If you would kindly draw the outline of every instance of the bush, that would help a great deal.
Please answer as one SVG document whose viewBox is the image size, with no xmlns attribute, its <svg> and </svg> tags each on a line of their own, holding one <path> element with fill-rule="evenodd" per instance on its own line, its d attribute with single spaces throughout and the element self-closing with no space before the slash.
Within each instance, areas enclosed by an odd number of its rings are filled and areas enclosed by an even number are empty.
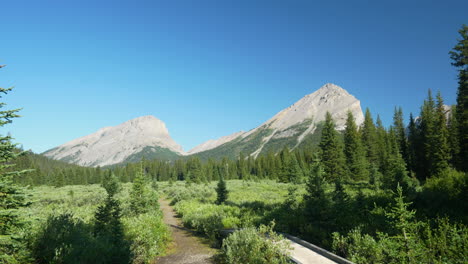
<svg viewBox="0 0 468 264">
<path fill-rule="evenodd" d="M 240 208 L 225 205 L 203 204 L 196 201 L 183 201 L 178 203 L 175 207 L 176 212 L 182 215 L 182 221 L 186 227 L 195 229 L 195 230 L 206 235 L 213 240 L 216 238 L 217 234 L 220 229 L 237 228 L 241 226 L 241 222 L 240 218 L 241 212 Z"/>
<path fill-rule="evenodd" d="M 165 251 L 166 246 L 170 239 L 170 234 L 167 227 L 162 220 L 162 215 L 160 211 L 154 211 L 149 213 L 139 215 L 135 217 L 128 218 L 124 218 L 124 227 L 127 241 L 132 241 L 130 247 L 133 254 L 133 263 L 146 263 L 153 259 L 158 255 L 162 255 Z"/>
<path fill-rule="evenodd" d="M 197 200 L 201 202 L 210 202 L 214 201 L 215 197 L 215 191 L 211 188 L 205 185 L 191 185 L 190 187 L 177 185 L 175 186 L 171 186 L 166 188 L 165 192 L 168 197 L 171 197 L 171 205 L 177 204 L 178 202 L 186 200 Z"/>
<path fill-rule="evenodd" d="M 71 214 L 62 214 L 57 216 L 50 216 L 47 220 L 43 228 L 37 235 L 32 243 L 32 249 L 33 255 L 37 263 L 128 263 L 130 259 L 130 253 L 128 247 L 125 246 L 125 240 L 118 243 L 104 236 L 94 237 L 92 231 L 92 227 L 81 220 L 73 217 Z"/>
<path fill-rule="evenodd" d="M 394 205 L 385 213 L 393 230 L 391 234 L 383 233 L 377 233 L 376 238 L 366 234 L 362 234 L 360 229 L 353 230 L 345 236 L 341 236 L 337 233 L 333 233 L 333 247 L 334 251 L 356 263 L 466 263 L 466 253 L 468 250 L 468 230 L 464 225 L 451 224 L 445 219 L 437 221 L 435 227 L 431 227 L 430 223 L 414 220 L 415 211 L 408 210 L 409 203 L 405 203 L 402 193 L 402 188 L 398 187 Z"/>
<path fill-rule="evenodd" d="M 463 221 L 465 224 L 468 223 L 468 216 L 466 213 L 468 210 L 468 174 L 451 169 L 447 169 L 438 176 L 428 179 L 424 185 L 421 195 L 417 198 L 416 203 L 422 212 L 423 211 L 429 217 L 442 216 L 449 216 L 454 219 Z"/>
<path fill-rule="evenodd" d="M 285 240 L 279 235 L 273 232 L 273 223 L 269 226 L 261 225 L 258 229 L 250 227 L 235 232 L 225 239 L 223 241 L 221 258 L 225 263 L 230 264 L 246 263 L 253 264 L 268 264 L 289 263 L 289 251 L 290 249 L 289 242 Z"/>
</svg>

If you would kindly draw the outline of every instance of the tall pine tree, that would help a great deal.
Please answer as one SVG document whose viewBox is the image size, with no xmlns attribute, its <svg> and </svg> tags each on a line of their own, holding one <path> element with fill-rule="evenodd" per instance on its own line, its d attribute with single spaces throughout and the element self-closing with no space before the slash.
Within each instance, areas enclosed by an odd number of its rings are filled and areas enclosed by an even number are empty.
<svg viewBox="0 0 468 264">
<path fill-rule="evenodd" d="M 461 161 L 459 168 L 464 171 L 468 171 L 468 99 L 468 25 L 463 25 L 459 32 L 461 39 L 459 39 L 457 44 L 450 53 L 450 56 L 452 60 L 452 65 L 458 69 L 458 85 L 457 99 L 456 116 L 458 123 L 458 141 L 460 145 L 459 159 Z"/>
<path fill-rule="evenodd" d="M 335 124 L 330 113 L 326 112 L 325 123 L 322 131 L 321 140 L 319 146 L 321 150 L 321 159 L 323 163 L 326 178 L 330 180 L 342 179 L 346 176 L 345 173 L 345 160 L 342 145 L 338 137 L 337 131 L 335 129 Z"/>
<path fill-rule="evenodd" d="M 352 112 L 348 112 L 346 124 L 346 128 L 344 132 L 344 153 L 346 158 L 346 162 L 350 175 L 353 180 L 367 180 L 369 175 L 368 170 L 368 166 L 365 154 L 354 118 Z"/>
<path fill-rule="evenodd" d="M 399 109 L 395 108 L 395 110 L 393 120 L 393 124 L 396 138 L 398 142 L 399 148 L 400 153 L 403 158 L 407 164 L 409 164 L 408 143 L 405 131 L 405 127 L 403 117 L 403 112 L 401 107 L 397 108 Z"/>
<path fill-rule="evenodd" d="M 448 132 L 446 114 L 447 111 L 443 102 L 442 96 L 441 96 L 440 91 L 437 95 L 436 122 L 435 120 L 434 138 L 433 147 L 431 151 L 431 156 L 432 168 L 431 175 L 438 175 L 444 171 L 448 167 L 448 163 L 450 159 L 450 154 L 448 140 Z"/>
<path fill-rule="evenodd" d="M 377 150 L 377 141 L 376 128 L 371 115 L 370 110 L 366 108 L 364 121 L 361 132 L 362 141 L 366 152 L 366 156 L 371 164 L 372 167 L 372 165 L 379 166 Z"/>
<path fill-rule="evenodd" d="M 0 135 L 0 263 L 20 263 L 24 261 L 17 255 L 18 251 L 21 246 L 17 238 L 13 238 L 16 230 L 22 223 L 18 213 L 18 209 L 28 204 L 25 201 L 25 196 L 20 188 L 13 183 L 13 176 L 21 174 L 23 172 L 11 171 L 12 166 L 16 166 L 12 163 L 19 155 L 15 145 L 11 142 L 12 138 L 9 134 L 5 136 Z M 15 109 L 11 110 L 4 110 L 0 111 L 0 128 L 12 122 L 13 119 L 20 116 L 16 113 L 21 109 Z M 13 89 L 11 88 L 0 88 L 0 99 L 4 93 L 5 95 Z M 0 108 L 2 108 L 7 104 L 0 102 Z"/>
</svg>

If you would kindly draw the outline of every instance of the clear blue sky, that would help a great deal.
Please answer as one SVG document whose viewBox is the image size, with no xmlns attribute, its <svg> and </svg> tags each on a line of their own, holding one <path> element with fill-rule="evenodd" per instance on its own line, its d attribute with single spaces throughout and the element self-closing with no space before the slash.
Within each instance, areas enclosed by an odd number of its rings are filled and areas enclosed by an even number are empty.
<svg viewBox="0 0 468 264">
<path fill-rule="evenodd" d="M 1 87 L 15 86 L 14 92 L 4 98 L 9 107 L 23 107 L 22 118 L 1 129 L 2 134 L 9 132 L 27 149 L 41 152 L 75 138 L 86 135 L 106 126 L 112 126 L 142 115 L 154 115 L 165 122 L 173 138 L 187 150 L 209 139 L 256 127 L 284 108 L 329 82 L 339 85 L 361 100 L 363 108 L 369 107 L 374 115 L 380 114 L 385 124 L 390 125 L 394 107 L 402 106 L 406 117 L 412 112 L 417 114 L 429 88 L 441 91 L 448 105 L 456 102 L 456 70 L 451 66 L 448 53 L 457 42 L 458 30 L 463 23 L 468 24 L 468 1 L 218 1 L 84 1 L 30 1 L 16 0 L 0 2 L 0 63 L 9 65 L 0 70 Z"/>
</svg>

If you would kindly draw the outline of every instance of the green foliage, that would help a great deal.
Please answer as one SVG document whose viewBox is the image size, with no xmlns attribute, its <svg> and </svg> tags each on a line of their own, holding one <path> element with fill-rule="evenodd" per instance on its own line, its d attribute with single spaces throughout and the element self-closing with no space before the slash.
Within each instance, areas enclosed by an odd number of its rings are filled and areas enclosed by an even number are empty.
<svg viewBox="0 0 468 264">
<path fill-rule="evenodd" d="M 71 214 L 62 214 L 55 216 L 50 216 L 47 220 L 42 230 L 36 236 L 32 244 L 32 249 L 33 255 L 37 263 L 129 263 L 130 257 L 130 253 L 128 247 L 124 241 L 117 244 L 106 236 L 93 236 L 91 227 L 78 218 L 74 218 Z"/>
<path fill-rule="evenodd" d="M 333 234 L 333 247 L 334 251 L 356 263 L 465 263 L 467 259 L 465 253 L 468 248 L 468 228 L 454 224 L 450 224 L 446 219 L 438 220 L 435 228 L 431 227 L 429 223 L 415 220 L 415 211 L 408 209 L 410 203 L 405 202 L 402 193 L 402 188 L 398 187 L 394 205 L 386 212 L 390 225 L 393 227 L 392 234 L 384 233 L 378 233 L 376 238 L 362 232 L 359 228 L 353 230 L 345 236 L 341 236 L 338 232 Z"/>
<path fill-rule="evenodd" d="M 0 262 L 11 263 L 15 263 L 25 258 L 21 253 L 23 247 L 20 236 L 16 235 L 18 228 L 22 226 L 22 221 L 18 216 L 18 209 L 27 205 L 24 194 L 22 189 L 13 182 L 13 176 L 23 173 L 25 171 L 14 171 L 12 162 L 20 155 L 16 149 L 16 144 L 11 143 L 12 137 L 9 135 L 6 136 L 0 135 L 0 246 Z M 12 119 L 19 117 L 17 113 L 20 109 L 4 110 L 0 111 L 0 128 L 12 122 Z M 6 94 L 12 90 L 12 88 L 0 88 L 0 94 Z M 0 108 L 3 108 L 6 104 L 0 101 Z"/>
<path fill-rule="evenodd" d="M 288 242 L 281 236 L 273 232 L 274 222 L 268 226 L 261 225 L 258 229 L 250 227 L 235 232 L 225 239 L 223 240 L 222 253 L 223 262 L 228 264 L 247 263 L 254 264 L 289 263 L 289 258 L 288 260 L 290 246 Z"/>
<path fill-rule="evenodd" d="M 166 196 L 171 198 L 171 206 L 181 201 L 186 200 L 192 199 L 197 200 L 203 202 L 212 202 L 216 199 L 215 196 L 216 194 L 213 188 L 209 188 L 208 186 L 204 185 L 193 185 L 189 187 L 185 186 L 181 184 L 174 184 L 164 189 Z"/>
<path fill-rule="evenodd" d="M 121 189 L 121 184 L 113 173 L 109 171 L 110 172 L 107 172 L 103 179 L 102 186 L 106 191 L 109 197 L 114 197 Z"/>
<path fill-rule="evenodd" d="M 228 198 L 228 191 L 226 187 L 226 183 L 223 177 L 221 175 L 216 189 L 217 195 L 216 205 L 217 204 L 221 204 L 225 203 Z"/>
<path fill-rule="evenodd" d="M 241 227 L 241 210 L 236 207 L 224 205 L 205 204 L 192 200 L 185 201 L 182 201 L 176 204 L 175 208 L 176 212 L 182 215 L 182 221 L 187 228 L 192 228 L 205 235 L 213 241 L 217 237 L 219 229 L 234 228 Z"/>
<path fill-rule="evenodd" d="M 379 167 L 380 165 L 378 159 L 378 154 L 377 135 L 376 128 L 369 109 L 366 107 L 364 122 L 362 128 L 361 134 L 362 140 L 366 154 L 367 159 L 370 163 Z"/>
<path fill-rule="evenodd" d="M 345 178 L 345 160 L 341 143 L 338 138 L 337 133 L 335 129 L 335 125 L 330 113 L 327 111 L 325 123 L 322 132 L 321 140 L 319 146 L 321 150 L 321 159 L 323 163 L 325 173 L 325 177 L 330 180 L 341 179 Z"/>
<path fill-rule="evenodd" d="M 421 193 L 417 198 L 415 202 L 418 206 L 419 210 L 430 217 L 437 217 L 437 215 L 451 217 L 452 219 L 461 221 L 464 223 L 468 223 L 468 217 L 466 213 L 468 210 L 468 176 L 466 173 L 457 171 L 454 169 L 448 169 L 436 177 L 427 180 L 424 185 Z"/>
<path fill-rule="evenodd" d="M 369 176 L 367 160 L 365 156 L 365 152 L 361 142 L 356 124 L 352 112 L 348 112 L 348 115 L 346 123 L 346 128 L 344 134 L 344 152 L 346 159 L 346 164 L 351 175 L 351 179 L 356 180 L 367 180 Z"/>
<path fill-rule="evenodd" d="M 21 210 L 21 215 L 29 219 L 25 226 L 28 230 L 31 243 L 30 250 L 35 261 L 39 263 L 138 263 L 142 259 L 150 260 L 154 258 L 154 254 L 160 255 L 164 253 L 168 235 L 168 229 L 162 221 L 160 211 L 156 208 L 149 213 L 135 216 L 130 210 L 129 194 L 130 184 L 123 184 L 120 192 L 113 197 L 106 196 L 103 189 L 97 185 L 77 186 L 68 186 L 60 188 L 44 187 L 39 187 L 27 191 L 31 194 L 33 203 L 30 207 Z M 118 201 L 123 201 L 120 206 Z M 69 212 L 74 212 L 72 216 Z"/>
<path fill-rule="evenodd" d="M 144 173 L 142 168 L 137 174 L 133 182 L 132 189 L 130 195 L 130 210 L 136 215 L 143 213 L 147 213 L 151 209 L 158 209 L 158 199 L 157 195 L 150 187 L 146 177 Z"/>
<path fill-rule="evenodd" d="M 463 25 L 459 32 L 461 38 L 450 53 L 450 56 L 452 60 L 452 65 L 458 69 L 458 85 L 457 97 L 456 118 L 458 121 L 458 141 L 460 145 L 460 150 L 458 160 L 461 161 L 466 161 L 457 164 L 462 171 L 468 171 L 468 163 L 466 162 L 468 159 L 468 87 L 468 25 Z"/>
<path fill-rule="evenodd" d="M 127 217 L 123 218 L 126 239 L 131 242 L 130 249 L 132 253 L 133 257 L 132 263 L 148 263 L 156 257 L 165 253 L 165 248 L 170 240 L 170 234 L 167 227 L 162 220 L 162 215 L 160 211 L 152 211 L 152 212 L 141 214 L 135 217 Z"/>
</svg>

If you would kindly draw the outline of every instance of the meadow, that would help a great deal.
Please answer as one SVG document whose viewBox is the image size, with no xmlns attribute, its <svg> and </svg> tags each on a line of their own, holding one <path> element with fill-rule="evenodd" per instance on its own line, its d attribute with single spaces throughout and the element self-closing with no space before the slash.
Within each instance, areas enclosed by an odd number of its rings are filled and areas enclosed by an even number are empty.
<svg viewBox="0 0 468 264">
<path fill-rule="evenodd" d="M 104 208 L 106 200 L 106 190 L 97 184 L 89 185 L 72 185 L 61 187 L 41 186 L 25 189 L 30 205 L 19 210 L 19 215 L 24 222 L 19 235 L 28 241 L 24 254 L 28 256 L 29 261 L 40 263 L 83 263 L 87 261 L 109 263 L 110 259 L 114 254 L 120 258 L 119 263 L 146 263 L 158 256 L 164 254 L 166 247 L 170 240 L 170 233 L 167 227 L 162 223 L 162 214 L 157 204 L 153 204 L 147 212 L 139 214 L 132 213 L 130 201 L 131 183 L 121 185 L 120 191 L 116 194 L 115 199 L 120 205 L 120 222 L 117 226 L 122 228 L 123 238 L 114 236 L 102 238 L 94 234 L 97 212 L 100 207 Z M 113 245 L 119 245 L 118 249 L 112 251 Z"/>
<path fill-rule="evenodd" d="M 311 194 L 311 184 L 280 183 L 270 180 L 251 181 L 235 180 L 226 181 L 229 194 L 226 203 L 216 204 L 216 182 L 198 184 L 181 182 L 160 184 L 161 191 L 166 198 L 171 200 L 184 225 L 209 238 L 215 246 L 221 246 L 226 259 L 228 254 L 223 236 L 219 231 L 223 229 L 246 229 L 261 226 L 269 226 L 275 231 L 288 233 L 302 238 L 347 258 L 356 263 L 466 263 L 466 254 L 468 247 L 468 230 L 466 226 L 442 217 L 430 219 L 424 214 L 417 214 L 416 207 L 407 202 L 403 188 L 399 187 L 394 191 L 381 190 L 363 182 L 350 182 L 339 186 L 326 183 Z M 408 195 L 419 196 L 425 193 L 422 187 L 415 190 L 416 194 L 407 193 Z"/>
</svg>

